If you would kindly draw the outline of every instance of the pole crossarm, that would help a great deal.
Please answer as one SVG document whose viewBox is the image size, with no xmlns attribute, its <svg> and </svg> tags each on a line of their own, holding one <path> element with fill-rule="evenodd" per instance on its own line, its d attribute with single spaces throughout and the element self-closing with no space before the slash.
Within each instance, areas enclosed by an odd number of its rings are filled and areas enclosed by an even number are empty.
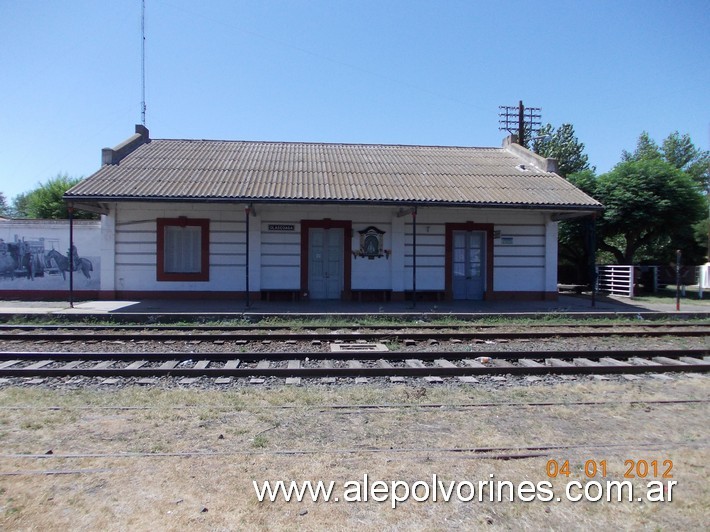
<svg viewBox="0 0 710 532">
<path fill-rule="evenodd" d="M 525 145 L 525 139 L 531 137 L 541 129 L 541 108 L 537 107 L 525 107 L 521 99 L 517 106 L 499 106 L 499 130 L 505 130 L 512 134 L 517 134 L 519 145 Z"/>
</svg>

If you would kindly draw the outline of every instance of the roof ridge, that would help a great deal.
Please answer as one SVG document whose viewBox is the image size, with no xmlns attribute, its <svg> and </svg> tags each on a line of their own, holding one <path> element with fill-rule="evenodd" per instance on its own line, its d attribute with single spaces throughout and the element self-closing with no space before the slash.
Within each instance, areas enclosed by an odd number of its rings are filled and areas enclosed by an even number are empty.
<svg viewBox="0 0 710 532">
<path fill-rule="evenodd" d="M 342 142 L 308 141 L 282 141 L 231 139 L 183 139 L 155 138 L 150 142 L 201 142 L 228 143 L 272 144 L 322 146 L 348 146 L 398 148 L 398 147 L 411 148 L 461 149 L 492 150 L 499 151 L 505 151 L 504 147 L 488 146 L 472 146 L 450 145 L 406 144 L 364 143 Z"/>
</svg>

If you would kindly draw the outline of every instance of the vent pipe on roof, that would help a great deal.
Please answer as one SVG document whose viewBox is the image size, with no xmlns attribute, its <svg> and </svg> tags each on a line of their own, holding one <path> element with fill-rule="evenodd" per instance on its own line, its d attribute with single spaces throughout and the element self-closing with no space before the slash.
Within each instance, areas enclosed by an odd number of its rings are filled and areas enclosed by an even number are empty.
<svg viewBox="0 0 710 532">
<path fill-rule="evenodd" d="M 104 148 L 102 151 L 102 165 L 117 164 L 126 156 L 138 147 L 143 144 L 150 142 L 149 131 L 144 125 L 139 124 L 135 126 L 135 134 L 120 144 L 113 148 Z"/>
</svg>

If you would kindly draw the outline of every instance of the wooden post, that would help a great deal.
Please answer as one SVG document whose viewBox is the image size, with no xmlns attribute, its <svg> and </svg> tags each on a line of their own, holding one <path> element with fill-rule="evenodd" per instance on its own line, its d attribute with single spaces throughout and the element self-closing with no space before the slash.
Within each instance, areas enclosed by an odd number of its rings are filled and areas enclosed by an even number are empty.
<svg viewBox="0 0 710 532">
<path fill-rule="evenodd" d="M 68 205 L 69 229 L 69 299 L 70 307 L 74 308 L 74 295 L 73 291 L 74 283 L 74 256 L 73 252 L 74 248 L 73 227 L 73 213 L 74 209 L 72 205 Z"/>
<path fill-rule="evenodd" d="M 589 271 L 592 291 L 591 306 L 596 307 L 597 278 L 596 259 L 596 213 L 592 215 L 589 227 Z"/>
<path fill-rule="evenodd" d="M 676 310 L 679 311 L 680 309 L 680 272 L 681 254 L 681 250 L 677 250 L 676 253 Z"/>
<path fill-rule="evenodd" d="M 250 206 L 245 206 L 246 231 L 246 271 L 245 275 L 246 287 L 246 308 L 250 307 L 250 288 L 249 284 L 250 262 L 249 237 L 250 227 Z"/>
<path fill-rule="evenodd" d="M 413 295 L 412 293 L 413 301 L 413 307 L 416 307 L 417 293 L 417 288 L 416 281 L 417 273 L 416 260 L 417 254 L 416 250 L 417 244 L 416 238 L 417 236 L 417 228 L 416 221 L 417 211 L 417 207 L 415 206 L 412 212 L 413 230 L 413 255 L 412 259 L 413 273 Z"/>
</svg>

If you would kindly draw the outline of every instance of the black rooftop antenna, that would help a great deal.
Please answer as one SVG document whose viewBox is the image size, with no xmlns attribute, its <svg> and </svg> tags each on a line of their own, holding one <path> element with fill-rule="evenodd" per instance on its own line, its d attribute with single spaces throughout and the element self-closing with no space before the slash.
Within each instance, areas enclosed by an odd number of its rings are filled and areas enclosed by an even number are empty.
<svg viewBox="0 0 710 532">
<path fill-rule="evenodd" d="M 528 136 L 532 137 L 540 129 L 541 123 L 541 108 L 525 107 L 521 99 L 518 106 L 499 106 L 499 130 L 506 130 L 512 134 L 516 134 L 518 138 L 518 144 L 525 147 Z"/>
<path fill-rule="evenodd" d="M 142 0 L 141 19 L 141 76 L 142 90 L 141 113 L 141 122 L 144 127 L 146 124 L 146 99 L 145 94 L 146 90 L 145 77 L 145 0 Z"/>
</svg>

